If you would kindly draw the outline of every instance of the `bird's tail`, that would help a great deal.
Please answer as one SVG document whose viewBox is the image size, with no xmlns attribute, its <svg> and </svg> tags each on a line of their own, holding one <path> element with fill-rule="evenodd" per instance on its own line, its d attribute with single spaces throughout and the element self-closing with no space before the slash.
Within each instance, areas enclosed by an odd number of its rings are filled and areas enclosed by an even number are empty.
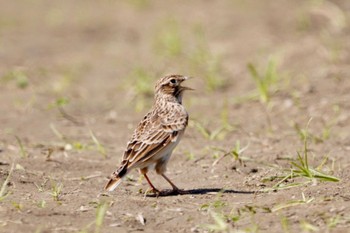
<svg viewBox="0 0 350 233">
<path fill-rule="evenodd" d="M 110 191 L 116 190 L 114 189 L 122 182 L 122 178 L 126 175 L 128 171 L 127 167 L 129 163 L 127 160 L 123 160 L 119 168 L 112 174 L 110 179 L 108 183 L 106 184 L 105 189 L 105 190 Z"/>
</svg>

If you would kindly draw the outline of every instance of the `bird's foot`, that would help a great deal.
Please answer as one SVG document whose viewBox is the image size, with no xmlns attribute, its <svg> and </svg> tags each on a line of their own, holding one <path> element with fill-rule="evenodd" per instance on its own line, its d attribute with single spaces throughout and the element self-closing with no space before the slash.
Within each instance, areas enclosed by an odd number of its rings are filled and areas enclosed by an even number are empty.
<svg viewBox="0 0 350 233">
<path fill-rule="evenodd" d="M 153 197 L 157 197 L 160 196 L 161 192 L 160 190 L 159 192 L 159 190 L 155 188 L 152 188 L 150 189 L 145 192 L 145 196 Z"/>
</svg>

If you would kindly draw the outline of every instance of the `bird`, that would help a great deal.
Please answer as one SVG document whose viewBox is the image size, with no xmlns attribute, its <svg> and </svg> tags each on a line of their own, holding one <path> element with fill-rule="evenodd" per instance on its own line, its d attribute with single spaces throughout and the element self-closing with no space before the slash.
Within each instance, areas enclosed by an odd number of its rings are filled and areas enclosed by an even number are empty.
<svg viewBox="0 0 350 233">
<path fill-rule="evenodd" d="M 157 195 L 168 194 L 186 194 L 186 191 L 178 188 L 165 174 L 167 165 L 173 151 L 183 137 L 186 128 L 188 124 L 189 115 L 182 103 L 183 95 L 185 91 L 194 89 L 181 85 L 190 77 L 174 74 L 164 76 L 157 81 L 155 85 L 154 103 L 151 109 L 138 124 L 131 138 L 128 142 L 120 164 L 117 168 L 111 175 L 109 180 L 104 189 L 111 192 L 116 189 L 126 175 L 134 169 L 138 169 L 140 173 L 144 176 L 151 188 L 151 191 Z M 171 186 L 173 190 L 167 191 L 159 191 L 151 182 L 147 174 L 151 169 L 155 169 L 156 173 L 164 178 Z"/>
</svg>

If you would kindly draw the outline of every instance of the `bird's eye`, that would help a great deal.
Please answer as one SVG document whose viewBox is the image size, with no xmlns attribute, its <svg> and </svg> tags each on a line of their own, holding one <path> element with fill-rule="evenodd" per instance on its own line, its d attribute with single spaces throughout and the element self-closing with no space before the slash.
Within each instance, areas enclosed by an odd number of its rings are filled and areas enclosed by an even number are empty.
<svg viewBox="0 0 350 233">
<path fill-rule="evenodd" d="M 170 81 L 172 84 L 176 84 L 176 80 L 175 79 L 171 79 Z"/>
</svg>

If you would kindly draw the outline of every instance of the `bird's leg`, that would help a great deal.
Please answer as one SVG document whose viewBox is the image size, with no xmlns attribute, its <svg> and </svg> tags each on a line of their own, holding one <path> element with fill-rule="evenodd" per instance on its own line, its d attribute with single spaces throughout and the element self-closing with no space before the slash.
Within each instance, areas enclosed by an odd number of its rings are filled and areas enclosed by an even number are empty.
<svg viewBox="0 0 350 233">
<path fill-rule="evenodd" d="M 151 191 L 156 194 L 159 194 L 160 193 L 158 189 L 157 190 L 151 182 L 146 173 L 143 174 L 146 179 L 148 183 L 151 187 Z"/>
<path fill-rule="evenodd" d="M 172 187 L 173 188 L 172 193 L 179 194 L 188 194 L 189 192 L 178 188 L 165 174 L 160 174 Z"/>
<path fill-rule="evenodd" d="M 168 178 L 165 174 L 161 174 L 162 177 L 172 186 L 173 190 L 179 190 L 179 188 Z"/>
</svg>

